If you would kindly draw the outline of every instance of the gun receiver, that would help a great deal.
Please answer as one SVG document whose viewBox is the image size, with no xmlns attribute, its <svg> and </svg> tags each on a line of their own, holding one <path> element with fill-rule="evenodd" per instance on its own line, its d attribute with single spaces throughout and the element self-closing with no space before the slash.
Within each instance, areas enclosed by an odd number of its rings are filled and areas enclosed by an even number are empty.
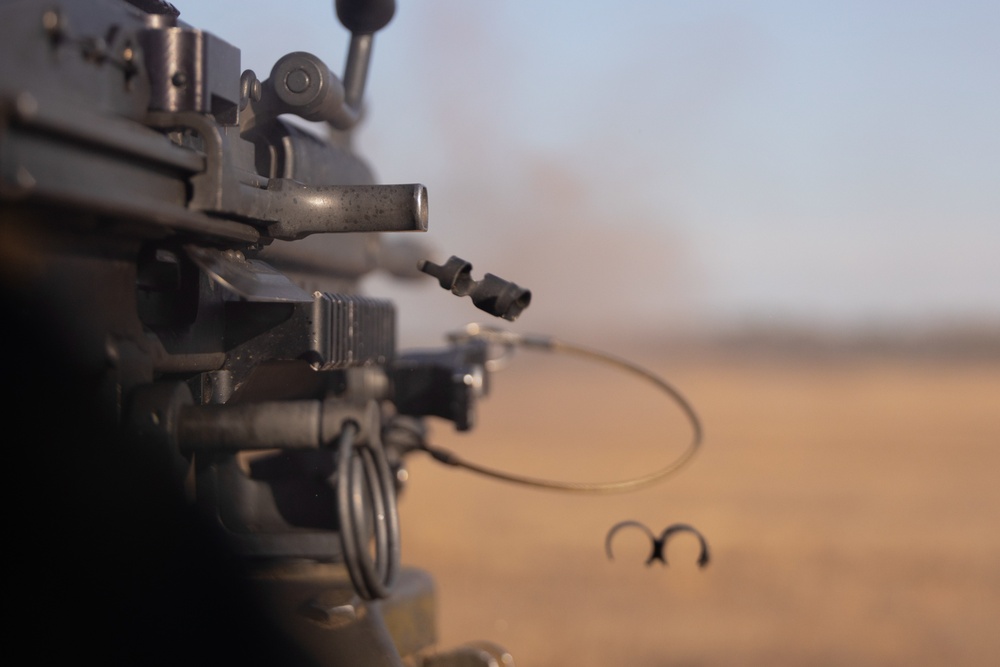
<svg viewBox="0 0 1000 667">
<path fill-rule="evenodd" d="M 124 442 L 123 449 L 73 438 L 50 416 L 31 421 L 39 439 L 68 461 L 160 461 L 171 492 L 186 493 L 248 574 L 244 583 L 265 601 L 277 635 L 291 637 L 295 650 L 281 657 L 284 665 L 449 665 L 467 655 L 491 665 L 482 649 L 435 653 L 433 580 L 424 571 L 401 565 L 397 504 L 411 431 L 428 415 L 450 419 L 459 430 L 471 428 L 476 400 L 486 393 L 486 358 L 480 341 L 463 341 L 437 352 L 399 353 L 393 302 L 361 294 L 360 278 L 383 265 L 382 233 L 428 229 L 428 195 L 422 184 L 377 184 L 366 162 L 350 150 L 349 133 L 359 122 L 374 34 L 394 17 L 393 0 L 336 1 L 336 13 L 352 35 L 342 81 L 315 55 L 296 51 L 279 60 L 265 81 L 241 67 L 239 48 L 182 21 L 176 8 L 161 0 L 21 0 L 0 5 L 0 255 L 5 303 L 17 316 L 5 336 L 33 353 L 8 361 L 7 380 L 76 401 L 74 432 Z M 455 282 L 496 315 L 512 320 L 529 304 L 530 292 L 490 276 L 477 284 L 465 272 Z M 132 468 L 66 486 L 83 494 L 122 481 L 121 505 L 133 503 Z M 87 646 L 124 641 L 121 631 L 101 625 Z M 125 663 L 148 663 L 150 656 L 130 641 Z M 166 527 L 139 522 L 125 530 L 166 536 Z M 326 124 L 316 133 L 286 120 L 289 114 Z M 10 407 L 9 423 L 23 426 L 33 418 Z M 54 583 L 96 594 L 81 581 L 56 578 Z M 31 361 L 48 355 L 57 365 Z"/>
</svg>

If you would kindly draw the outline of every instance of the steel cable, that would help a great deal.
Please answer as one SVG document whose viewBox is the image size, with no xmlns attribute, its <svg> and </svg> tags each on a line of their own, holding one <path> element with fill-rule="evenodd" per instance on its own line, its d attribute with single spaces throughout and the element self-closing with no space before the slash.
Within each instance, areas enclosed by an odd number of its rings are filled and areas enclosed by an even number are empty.
<svg viewBox="0 0 1000 667">
<path fill-rule="evenodd" d="M 645 379 L 667 394 L 688 420 L 692 430 L 692 437 L 684 451 L 667 465 L 647 474 L 624 480 L 603 482 L 568 482 L 532 477 L 500 470 L 465 460 L 450 451 L 423 442 L 418 446 L 440 462 L 503 481 L 534 487 L 560 491 L 599 494 L 622 493 L 646 487 L 658 482 L 682 468 L 695 456 L 703 441 L 703 430 L 700 420 L 692 406 L 682 393 L 666 381 L 644 368 L 626 360 L 598 351 L 571 344 L 548 336 L 527 336 L 474 324 L 469 326 L 462 332 L 452 336 L 453 340 L 477 338 L 503 346 L 508 353 L 494 360 L 494 365 L 501 364 L 513 348 L 522 347 L 571 354 L 595 361 L 607 364 Z"/>
</svg>

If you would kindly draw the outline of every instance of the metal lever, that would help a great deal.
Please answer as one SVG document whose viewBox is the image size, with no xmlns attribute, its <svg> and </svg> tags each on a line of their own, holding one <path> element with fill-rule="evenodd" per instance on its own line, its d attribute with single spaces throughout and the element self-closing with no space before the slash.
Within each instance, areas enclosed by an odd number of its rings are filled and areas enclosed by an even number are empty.
<svg viewBox="0 0 1000 667">
<path fill-rule="evenodd" d="M 344 80 L 345 100 L 347 107 L 360 111 L 371 54 L 374 33 L 383 28 L 391 21 L 395 11 L 395 0 L 335 0 L 335 10 L 340 21 L 352 34 L 345 67 Z"/>
<path fill-rule="evenodd" d="M 326 122 L 338 130 L 349 130 L 357 124 L 361 117 L 363 96 L 370 62 L 374 33 L 389 23 L 395 12 L 395 0 L 337 0 L 334 5 L 340 22 L 352 32 L 343 80 L 337 77 L 320 58 L 308 52 L 295 52 L 285 55 L 276 62 L 267 80 L 261 85 L 255 83 L 257 77 L 250 71 L 244 73 L 241 84 L 247 92 L 240 123 L 242 132 L 246 132 L 283 114 L 295 114 L 306 120 Z"/>
</svg>

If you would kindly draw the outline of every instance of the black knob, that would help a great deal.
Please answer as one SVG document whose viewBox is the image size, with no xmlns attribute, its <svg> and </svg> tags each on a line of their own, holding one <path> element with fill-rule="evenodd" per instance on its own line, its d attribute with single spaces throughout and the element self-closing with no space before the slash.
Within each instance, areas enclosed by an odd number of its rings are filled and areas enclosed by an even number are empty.
<svg viewBox="0 0 1000 667">
<path fill-rule="evenodd" d="M 335 0 L 335 8 L 339 21 L 353 34 L 370 34 L 376 32 L 386 26 L 392 20 L 395 10 L 395 0 Z"/>
</svg>

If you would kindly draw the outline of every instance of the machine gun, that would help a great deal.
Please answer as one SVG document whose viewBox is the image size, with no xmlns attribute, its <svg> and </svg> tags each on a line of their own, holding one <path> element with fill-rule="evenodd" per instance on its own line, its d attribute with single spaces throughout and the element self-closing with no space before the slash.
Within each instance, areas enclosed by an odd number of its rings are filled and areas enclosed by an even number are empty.
<svg viewBox="0 0 1000 667">
<path fill-rule="evenodd" d="M 5 380 L 28 401 L 8 400 L 4 416 L 32 455 L 17 467 L 22 498 L 49 497 L 27 514 L 24 538 L 42 546 L 31 564 L 49 563 L 46 591 L 76 594 L 88 633 L 77 632 L 81 653 L 116 656 L 132 665 L 213 656 L 213 662 L 396 665 L 419 656 L 423 664 L 446 664 L 483 647 L 427 655 L 435 640 L 433 582 L 425 571 L 401 567 L 397 494 L 404 478 L 403 454 L 429 414 L 452 420 L 458 429 L 470 429 L 476 401 L 485 391 L 485 344 L 471 341 L 434 352 L 398 353 L 393 303 L 358 293 L 361 276 L 399 260 L 380 239 L 384 232 L 424 231 L 428 223 L 428 194 L 421 184 L 381 185 L 351 146 L 351 132 L 359 120 L 374 34 L 393 18 L 393 0 L 337 1 L 336 13 L 351 35 L 342 79 L 313 54 L 296 51 L 280 59 L 265 79 L 241 69 L 239 49 L 182 21 L 176 7 L 160 0 L 5 1 L 0 14 L 0 191 L 5 309 Z M 530 301 L 530 292 L 493 276 L 473 281 L 468 264 L 456 259 L 442 266 L 423 261 L 419 266 L 493 314 L 513 320 Z M 176 511 L 200 527 L 200 547 L 227 565 L 202 578 L 212 557 L 195 558 L 179 538 Z M 101 530 L 109 514 L 128 514 L 116 537 Z M 175 496 L 193 500 L 198 519 L 170 504 Z M 170 587 L 143 591 L 159 567 Z M 320 134 L 288 120 L 292 116 L 325 124 Z M 260 646 L 264 637 L 288 639 L 280 650 Z M 406 257 L 404 272 L 418 274 L 417 258 Z M 57 560 L 58 544 L 78 555 Z M 122 561 L 146 563 L 141 573 Z"/>
<path fill-rule="evenodd" d="M 351 36 L 342 79 L 309 52 L 288 53 L 264 79 L 241 67 L 239 49 L 183 21 L 175 7 L 161 0 L 5 0 L 0 9 L 0 266 L 6 319 L 2 331 L 10 485 L 18 557 L 12 568 L 29 585 L 18 612 L 31 623 L 20 636 L 40 662 L 69 653 L 118 664 L 449 665 L 510 664 L 510 655 L 490 643 L 437 650 L 433 580 L 426 571 L 401 565 L 397 503 L 408 453 L 421 449 L 450 464 L 460 461 L 423 443 L 425 417 L 449 419 L 460 431 L 473 428 L 476 403 L 488 389 L 490 336 L 462 335 L 438 351 L 399 352 L 393 303 L 360 293 L 360 278 L 380 267 L 437 278 L 441 285 L 494 315 L 512 321 L 530 304 L 530 291 L 490 274 L 475 281 L 469 263 L 455 257 L 439 265 L 383 242 L 383 233 L 424 231 L 428 224 L 428 194 L 422 184 L 380 185 L 350 143 L 359 120 L 374 34 L 392 20 L 394 0 L 336 0 L 336 14 Z M 319 134 L 290 117 L 323 124 Z"/>
</svg>

